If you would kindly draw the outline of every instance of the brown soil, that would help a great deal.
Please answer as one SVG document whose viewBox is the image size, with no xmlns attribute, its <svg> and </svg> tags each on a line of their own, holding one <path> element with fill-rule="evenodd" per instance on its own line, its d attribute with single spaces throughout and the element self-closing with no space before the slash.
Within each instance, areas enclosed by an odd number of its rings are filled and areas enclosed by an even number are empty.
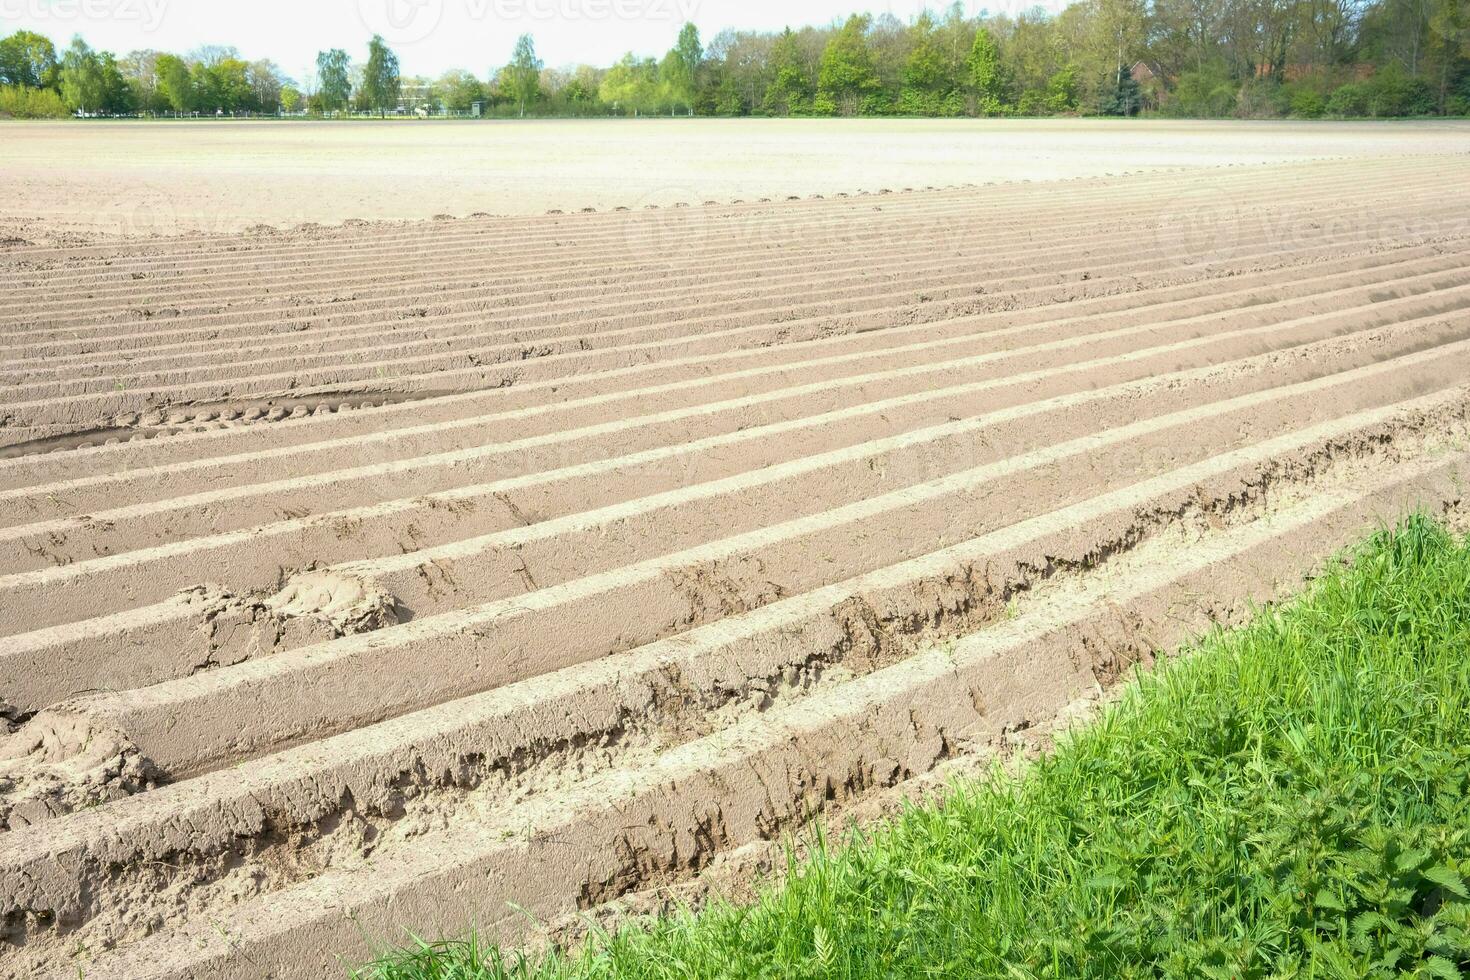
<svg viewBox="0 0 1470 980">
<path fill-rule="evenodd" d="M 1461 490 L 1470 468 L 1470 155 L 1323 161 L 791 202 L 56 245 L 13 244 L 0 251 L 0 715 L 0 977 L 332 977 L 379 942 L 469 928 L 503 941 L 572 939 L 585 922 L 748 883 L 785 833 L 810 820 L 868 812 L 955 769 L 1032 742 L 1194 631 L 1288 592 L 1332 552 L 1414 505 L 1465 520 Z"/>
<path fill-rule="evenodd" d="M 611 120 L 307 122 L 303 121 L 15 122 L 0 127 L 0 241 L 79 241 L 98 236 L 155 236 L 194 232 L 270 234 L 308 224 L 466 218 L 479 213 L 515 215 L 620 211 L 850 193 L 877 193 L 1012 180 L 1055 180 L 1161 170 L 1459 150 L 1470 133 L 1464 121 L 1281 123 L 1166 120 L 968 119 L 680 119 Z"/>
</svg>

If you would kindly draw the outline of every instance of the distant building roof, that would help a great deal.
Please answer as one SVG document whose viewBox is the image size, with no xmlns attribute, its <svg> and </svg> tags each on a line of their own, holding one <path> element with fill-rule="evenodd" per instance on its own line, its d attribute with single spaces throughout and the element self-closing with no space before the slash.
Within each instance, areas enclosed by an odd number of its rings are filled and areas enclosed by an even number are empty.
<svg viewBox="0 0 1470 980">
<path fill-rule="evenodd" d="M 1166 76 L 1162 69 L 1157 63 L 1144 60 L 1139 60 L 1133 64 L 1130 70 L 1130 74 L 1135 81 L 1142 85 L 1149 82 L 1166 82 Z"/>
</svg>

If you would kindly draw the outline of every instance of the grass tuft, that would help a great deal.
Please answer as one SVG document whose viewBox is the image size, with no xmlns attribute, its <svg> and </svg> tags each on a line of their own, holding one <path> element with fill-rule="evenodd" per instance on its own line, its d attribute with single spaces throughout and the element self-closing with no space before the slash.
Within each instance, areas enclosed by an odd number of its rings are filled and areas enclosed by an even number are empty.
<svg viewBox="0 0 1470 980">
<path fill-rule="evenodd" d="M 892 821 L 792 864 L 789 878 L 748 907 L 716 906 L 613 935 L 598 935 L 576 959 L 557 955 L 531 962 L 469 941 L 416 946 L 361 969 L 360 980 L 641 978 L 1140 977 L 1462 977 L 1470 966 L 1470 547 L 1422 516 L 1377 535 L 1290 605 L 1261 612 L 1247 628 L 1208 635 L 1185 657 L 1137 680 L 1119 702 L 1017 778 L 1001 772 L 957 787 L 940 806 L 910 807 Z"/>
</svg>

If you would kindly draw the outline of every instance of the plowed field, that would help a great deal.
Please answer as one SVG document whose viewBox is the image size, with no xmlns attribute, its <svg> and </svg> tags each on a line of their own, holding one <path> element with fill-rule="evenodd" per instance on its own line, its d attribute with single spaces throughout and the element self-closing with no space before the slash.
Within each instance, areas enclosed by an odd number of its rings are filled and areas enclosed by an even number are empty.
<svg viewBox="0 0 1470 980">
<path fill-rule="evenodd" d="M 467 930 L 511 942 L 542 920 L 696 875 L 717 857 L 1053 720 L 1101 694 L 1137 661 L 1293 588 L 1331 552 L 1411 507 L 1458 512 L 1470 464 L 1470 154 L 1317 161 L 813 199 L 48 246 L 14 242 L 0 251 L 0 703 L 0 976 L 331 977 L 383 940 Z"/>
<path fill-rule="evenodd" d="M 1283 122 L 1069 119 L 832 119 L 814 127 L 808 119 L 683 119 L 502 121 L 178 121 L 0 122 L 0 236 L 35 240 L 79 233 L 138 236 L 192 232 L 234 233 L 261 225 L 287 229 L 306 222 L 335 225 L 347 220 L 415 220 L 436 215 L 523 215 L 722 201 L 956 185 L 1020 179 L 1049 180 L 1185 167 L 1280 163 L 1310 159 L 1457 152 L 1470 137 L 1470 125 L 1462 120 L 1395 122 Z"/>
</svg>

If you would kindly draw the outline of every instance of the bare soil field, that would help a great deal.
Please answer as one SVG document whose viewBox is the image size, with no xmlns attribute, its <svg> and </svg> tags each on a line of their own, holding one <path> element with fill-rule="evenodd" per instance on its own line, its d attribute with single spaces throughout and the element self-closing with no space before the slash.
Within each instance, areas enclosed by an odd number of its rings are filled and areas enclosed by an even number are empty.
<svg viewBox="0 0 1470 980">
<path fill-rule="evenodd" d="M 1050 180 L 1173 168 L 1270 163 L 1316 158 L 1459 151 L 1470 141 L 1470 124 L 1463 121 L 1320 123 L 1064 120 L 828 120 L 814 127 L 808 120 L 652 120 L 303 122 L 215 121 L 0 123 L 0 235 L 33 239 L 60 233 L 152 235 L 197 231 L 234 232 L 262 224 L 285 230 L 306 223 L 427 219 L 434 216 L 518 215 L 718 202 L 1029 179 Z"/>
<path fill-rule="evenodd" d="M 1416 505 L 1463 521 L 1470 466 L 1470 154 L 1407 153 L 810 199 L 47 245 L 18 240 L 0 249 L 0 924 L 0 977 L 331 977 L 389 940 L 467 931 L 513 943 L 543 922 L 695 878 L 733 854 L 966 758 L 982 758 L 1104 696 L 1136 662 L 1290 590 L 1336 549 Z"/>
</svg>

